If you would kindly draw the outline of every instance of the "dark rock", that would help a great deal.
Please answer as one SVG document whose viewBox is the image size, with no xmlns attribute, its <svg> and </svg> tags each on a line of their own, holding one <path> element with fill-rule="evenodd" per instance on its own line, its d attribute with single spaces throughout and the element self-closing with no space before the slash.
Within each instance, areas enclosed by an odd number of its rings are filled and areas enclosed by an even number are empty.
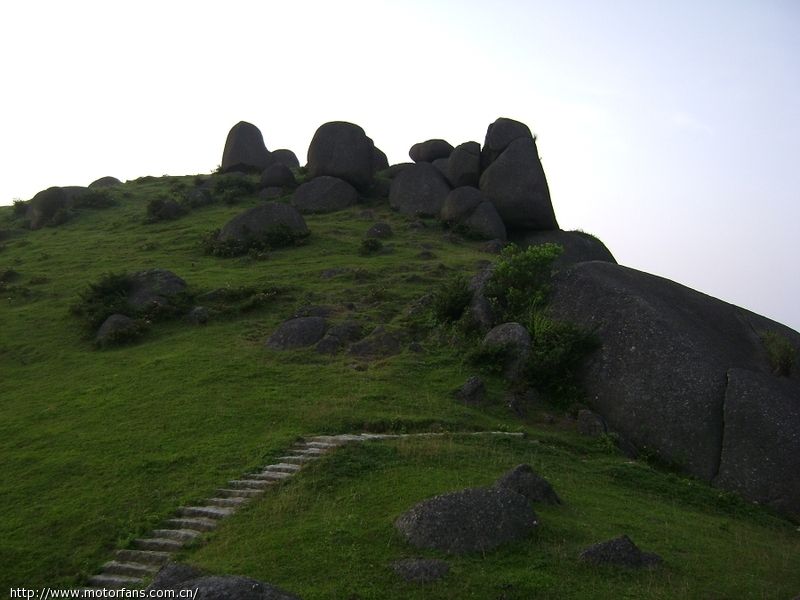
<svg viewBox="0 0 800 600">
<path fill-rule="evenodd" d="M 186 203 L 191 207 L 199 207 L 208 205 L 213 203 L 214 201 L 213 197 L 209 189 L 205 187 L 197 187 L 189 190 L 185 195 Z"/>
<path fill-rule="evenodd" d="M 354 205 L 358 202 L 358 193 L 355 188 L 346 181 L 335 177 L 327 176 L 320 176 L 300 186 L 292 196 L 292 204 L 301 212 L 307 214 L 318 214 L 339 211 Z"/>
<path fill-rule="evenodd" d="M 409 151 L 409 156 L 415 163 L 426 162 L 431 163 L 438 159 L 447 159 L 453 151 L 453 146 L 444 140 L 440 139 L 431 139 L 413 145 Z"/>
<path fill-rule="evenodd" d="M 490 330 L 485 336 L 482 342 L 482 349 L 504 351 L 503 364 L 503 373 L 505 378 L 511 381 L 517 381 L 523 378 L 531 350 L 531 336 L 525 327 L 518 323 L 511 322 L 498 325 Z"/>
<path fill-rule="evenodd" d="M 148 590 L 162 590 L 174 588 L 181 583 L 192 579 L 196 579 L 205 575 L 203 571 L 199 569 L 183 563 L 170 562 L 163 566 L 155 576 Z"/>
<path fill-rule="evenodd" d="M 534 140 L 531 132 L 527 125 L 518 121 L 506 118 L 499 118 L 489 126 L 485 138 L 483 149 L 481 151 L 481 170 L 484 170 L 497 159 L 500 155 L 511 143 L 520 138 Z"/>
<path fill-rule="evenodd" d="M 262 134 L 256 126 L 250 123 L 241 121 L 232 128 L 227 137 L 221 164 L 221 171 L 225 173 L 233 171 L 252 172 L 262 172 L 273 160 L 265 145 Z"/>
<path fill-rule="evenodd" d="M 729 369 L 739 367 L 769 375 L 771 370 L 760 335 L 766 331 L 778 331 L 796 348 L 800 348 L 800 334 L 774 322 L 671 281 L 611 263 L 595 261 L 577 264 L 556 274 L 549 308 L 553 318 L 570 321 L 581 327 L 595 330 L 602 347 L 590 357 L 582 376 L 590 406 L 602 415 L 609 427 L 637 447 L 648 447 L 664 460 L 705 481 L 712 481 L 718 473 L 723 442 L 725 400 Z M 735 439 L 726 437 L 726 444 L 735 444 Z M 769 447 L 773 441 L 765 438 L 762 443 Z"/>
<path fill-rule="evenodd" d="M 222 241 L 236 240 L 242 242 L 254 241 L 266 235 L 288 232 L 299 237 L 308 235 L 309 231 L 301 214 L 292 206 L 283 203 L 267 202 L 239 214 L 226 223 L 220 231 L 218 239 Z"/>
<path fill-rule="evenodd" d="M 534 140 L 530 138 L 519 138 L 511 143 L 483 173 L 480 178 L 480 188 L 493 202 L 507 229 L 512 230 L 517 229 L 550 230 L 558 228 L 550 197 L 549 189 Z"/>
<path fill-rule="evenodd" d="M 589 410 L 585 409 L 581 409 L 578 413 L 577 418 L 577 429 L 580 434 L 589 437 L 598 437 L 607 433 L 607 427 L 603 417 Z"/>
<path fill-rule="evenodd" d="M 655 554 L 642 552 L 626 534 L 617 538 L 589 546 L 580 553 L 579 560 L 598 566 L 617 566 L 633 568 L 654 568 L 662 563 L 662 558 Z"/>
<path fill-rule="evenodd" d="M 488 332 L 494 324 L 494 317 L 491 305 L 484 294 L 484 290 L 487 283 L 491 277 L 493 272 L 493 266 L 488 266 L 480 271 L 470 279 L 469 285 L 469 289 L 472 293 L 472 298 L 467 310 L 471 320 L 481 331 Z"/>
<path fill-rule="evenodd" d="M 300 167 L 299 161 L 294 152 L 288 149 L 277 149 L 271 152 L 272 159 L 276 162 L 282 164 L 290 169 L 296 169 Z"/>
<path fill-rule="evenodd" d="M 438 170 L 445 180 L 449 182 L 448 171 L 448 158 L 440 158 L 440 159 L 433 160 L 431 164 Z"/>
<path fill-rule="evenodd" d="M 366 233 L 365 236 L 369 238 L 373 238 L 384 239 L 392 237 L 393 233 L 391 226 L 387 223 L 383 222 L 379 222 L 374 224 Z"/>
<path fill-rule="evenodd" d="M 391 179 L 380 177 L 375 177 L 371 187 L 367 193 L 370 198 L 375 198 L 379 199 L 388 198 L 391 187 Z"/>
<path fill-rule="evenodd" d="M 71 198 L 65 189 L 61 187 L 52 187 L 39 192 L 27 203 L 26 216 L 30 229 L 35 230 L 43 227 L 54 222 L 54 219 L 59 212 L 67 211 L 72 205 Z"/>
<path fill-rule="evenodd" d="M 373 146 L 373 158 L 372 165 L 373 173 L 381 172 L 389 168 L 389 165 L 387 157 L 385 153 L 377 147 Z"/>
<path fill-rule="evenodd" d="M 119 314 L 113 314 L 104 321 L 98 330 L 95 337 L 95 345 L 103 347 L 115 344 L 121 335 L 125 335 L 137 328 L 136 321 L 125 315 Z"/>
<path fill-rule="evenodd" d="M 273 332 L 266 342 L 266 347 L 278 350 L 286 350 L 314 345 L 322 339 L 325 334 L 327 326 L 326 320 L 322 317 L 310 316 L 295 318 L 285 321 Z"/>
<path fill-rule="evenodd" d="M 466 219 L 481 203 L 487 201 L 487 197 L 477 189 L 472 187 L 459 187 L 449 192 L 445 199 L 439 216 L 442 221 L 451 226 L 454 226 Z"/>
<path fill-rule="evenodd" d="M 155 588 L 157 589 L 188 590 L 193 592 L 192 598 L 196 600 L 300 600 L 300 598 L 281 589 L 264 582 L 244 577 L 234 576 L 206 576 L 182 581 L 169 588 Z"/>
<path fill-rule="evenodd" d="M 493 204 L 487 201 L 480 204 L 473 210 L 469 216 L 459 223 L 458 228 L 463 234 L 470 238 L 492 240 L 490 239 L 506 240 L 506 229 L 503 222 Z"/>
<path fill-rule="evenodd" d="M 453 554 L 489 551 L 504 543 L 521 539 L 529 535 L 538 524 L 536 515 L 526 497 L 504 488 L 472 488 L 437 496 L 418 503 L 395 521 L 395 527 L 410 544 L 418 548 L 434 549 Z"/>
<path fill-rule="evenodd" d="M 269 201 L 276 200 L 291 193 L 287 191 L 284 187 L 278 187 L 273 186 L 264 188 L 259 191 L 258 196 L 260 199 Z"/>
<path fill-rule="evenodd" d="M 127 300 L 130 306 L 139 311 L 168 306 L 172 298 L 186 291 L 187 285 L 184 280 L 172 272 L 165 269 L 156 268 L 135 273 L 131 278 L 131 284 Z"/>
<path fill-rule="evenodd" d="M 392 180 L 389 197 L 390 206 L 401 213 L 410 215 L 434 217 L 440 214 L 444 201 L 450 190 L 448 183 L 435 167 L 427 163 L 420 163 L 403 170 Z"/>
<path fill-rule="evenodd" d="M 261 175 L 260 182 L 261 187 L 288 187 L 296 185 L 295 178 L 290 168 L 280 162 L 276 162 L 265 168 Z"/>
<path fill-rule="evenodd" d="M 485 253 L 494 254 L 500 254 L 505 246 L 507 244 L 502 240 L 498 239 L 494 239 L 487 242 L 481 246 L 480 250 Z"/>
<path fill-rule="evenodd" d="M 324 354 L 335 354 L 348 344 L 359 340 L 363 335 L 362 330 L 362 326 L 359 322 L 352 320 L 348 320 L 331 328 L 319 342 L 316 347 L 317 352 Z"/>
<path fill-rule="evenodd" d="M 205 307 L 201 306 L 196 306 L 191 309 L 187 316 L 187 320 L 191 323 L 196 324 L 206 324 L 210 318 L 210 314 L 209 310 Z"/>
<path fill-rule="evenodd" d="M 400 173 L 415 164 L 411 162 L 407 162 L 403 163 L 399 163 L 392 165 L 383 171 L 381 175 L 391 179 L 395 177 Z"/>
<path fill-rule="evenodd" d="M 723 416 L 724 432 L 720 469 L 715 484 L 725 489 L 737 492 L 748 499 L 770 507 L 800 521 L 800 383 L 786 378 L 740 369 L 731 369 L 727 375 Z"/>
<path fill-rule="evenodd" d="M 448 563 L 444 561 L 436 559 L 405 559 L 392 562 L 392 568 L 393 572 L 407 582 L 414 583 L 428 583 L 440 580 L 446 576 L 449 572 L 450 568 Z"/>
<path fill-rule="evenodd" d="M 308 161 L 307 165 L 310 177 L 314 178 L 326 175 L 343 179 L 359 190 L 367 191 L 372 183 L 373 175 L 374 145 L 362 128 L 355 124 L 344 122 L 330 122 L 324 124 L 317 129 L 308 149 Z"/>
<path fill-rule="evenodd" d="M 483 404 L 486 394 L 485 384 L 481 378 L 476 376 L 471 376 L 462 386 L 455 391 L 455 396 L 457 400 L 467 405 L 475 406 Z"/>
<path fill-rule="evenodd" d="M 181 217 L 187 212 L 185 207 L 175 200 L 169 198 L 161 199 L 156 208 L 148 208 L 148 213 L 151 221 L 156 221 L 173 220 Z"/>
<path fill-rule="evenodd" d="M 508 489 L 524 496 L 533 502 L 539 502 L 552 505 L 557 505 L 562 503 L 560 499 L 548 481 L 536 473 L 529 464 L 522 464 L 515 467 L 503 475 L 496 481 L 495 486 Z"/>
<path fill-rule="evenodd" d="M 576 263 L 596 260 L 613 263 L 617 262 L 612 254 L 600 240 L 589 234 L 579 231 L 551 230 L 553 231 L 517 231 L 509 234 L 509 241 L 515 243 L 522 249 L 533 246 L 549 243 L 553 243 L 562 246 L 564 252 L 552 263 L 555 270 L 561 269 Z"/>
<path fill-rule="evenodd" d="M 110 176 L 106 176 L 98 179 L 89 184 L 88 188 L 93 189 L 114 187 L 123 184 L 120 180 L 114 177 Z"/>
<path fill-rule="evenodd" d="M 66 194 L 69 201 L 71 203 L 78 198 L 86 193 L 90 189 L 85 186 L 65 186 L 61 189 L 63 189 Z"/>
<path fill-rule="evenodd" d="M 379 358 L 391 356 L 399 353 L 402 348 L 399 338 L 394 334 L 385 330 L 384 326 L 378 326 L 365 338 L 353 344 L 349 350 L 349 354 L 362 358 Z"/>
<path fill-rule="evenodd" d="M 455 189 L 462 186 L 478 187 L 479 181 L 481 170 L 481 151 L 480 144 L 473 141 L 458 145 L 448 157 L 447 176 L 450 183 Z"/>
</svg>

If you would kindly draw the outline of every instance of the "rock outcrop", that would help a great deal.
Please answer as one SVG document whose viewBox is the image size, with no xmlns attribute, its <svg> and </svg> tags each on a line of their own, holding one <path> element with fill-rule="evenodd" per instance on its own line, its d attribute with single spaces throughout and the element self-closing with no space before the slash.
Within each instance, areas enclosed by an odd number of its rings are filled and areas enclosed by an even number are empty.
<svg viewBox="0 0 800 600">
<path fill-rule="evenodd" d="M 410 158 L 416 163 L 425 162 L 431 163 L 438 159 L 447 159 L 454 150 L 453 146 L 443 139 L 431 139 L 426 141 L 415 144 L 410 148 L 409 153 Z"/>
<path fill-rule="evenodd" d="M 254 172 L 262 172 L 273 160 L 265 144 L 261 131 L 253 124 L 241 121 L 231 129 L 226 140 L 221 165 L 221 171 L 225 173 L 233 171 Z"/>
<path fill-rule="evenodd" d="M 433 217 L 439 216 L 446 197 L 450 190 L 450 186 L 441 174 L 433 165 L 423 162 L 405 168 L 392 179 L 389 197 L 390 207 L 406 215 Z"/>
<path fill-rule="evenodd" d="M 616 263 L 617 261 L 602 241 L 591 235 L 581 231 L 565 231 L 560 229 L 548 231 L 514 231 L 509 236 L 509 241 L 515 243 L 521 248 L 550 243 L 559 244 L 563 249 L 562 254 L 557 257 L 553 263 L 554 270 L 558 270 L 579 262 L 600 261 Z"/>
<path fill-rule="evenodd" d="M 343 179 L 360 191 L 366 191 L 371 187 L 374 171 L 375 151 L 373 142 L 360 126 L 347 122 L 328 122 L 317 128 L 309 147 L 307 165 L 310 177 L 314 178 L 326 175 Z"/>
<path fill-rule="evenodd" d="M 320 176 L 302 185 L 294 192 L 291 203 L 302 213 L 307 214 L 327 213 L 342 210 L 358 203 L 358 191 L 346 181 L 336 177 L 326 176 Z"/>
<path fill-rule="evenodd" d="M 299 237 L 307 236 L 310 232 L 301 214 L 293 206 L 275 202 L 266 202 L 237 215 L 227 222 L 221 229 L 217 239 L 222 242 L 233 241 L 244 243 L 248 243 L 273 234 L 280 235 L 286 233 Z"/>
</svg>

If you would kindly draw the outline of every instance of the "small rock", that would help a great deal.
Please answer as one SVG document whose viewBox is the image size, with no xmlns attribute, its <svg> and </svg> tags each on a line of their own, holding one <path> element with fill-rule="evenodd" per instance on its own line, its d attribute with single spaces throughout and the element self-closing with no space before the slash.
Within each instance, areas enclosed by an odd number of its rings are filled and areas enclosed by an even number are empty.
<svg viewBox="0 0 800 600">
<path fill-rule="evenodd" d="M 293 174 L 289 167 L 281 163 L 277 162 L 265 168 L 261 175 L 260 182 L 261 187 L 287 187 L 294 186 L 296 182 Z"/>
<path fill-rule="evenodd" d="M 325 319 L 321 317 L 312 316 L 291 319 L 284 322 L 276 329 L 266 342 L 268 348 L 279 350 L 285 350 L 310 346 L 316 344 L 324 336 L 327 325 Z"/>
<path fill-rule="evenodd" d="M 452 145 L 442 139 L 432 139 L 412 145 L 409 151 L 409 156 L 415 163 L 426 162 L 431 163 L 438 159 L 444 159 L 448 158 L 454 149 Z"/>
<path fill-rule="evenodd" d="M 395 335 L 385 330 L 384 326 L 377 326 L 369 336 L 360 341 L 355 343 L 350 347 L 349 354 L 363 358 L 378 358 L 391 356 L 399 353 L 402 349 L 400 341 Z"/>
<path fill-rule="evenodd" d="M 579 559 L 594 565 L 600 566 L 609 565 L 636 568 L 655 568 L 663 562 L 661 557 L 653 553 L 642 552 L 626 534 L 617 538 L 589 546 L 580 553 Z"/>
<path fill-rule="evenodd" d="M 439 580 L 446 576 L 449 572 L 450 568 L 448 563 L 444 561 L 436 559 L 406 559 L 396 561 L 392 563 L 392 568 L 393 572 L 407 582 L 416 583 L 427 583 Z"/>
<path fill-rule="evenodd" d="M 455 395 L 456 399 L 465 404 L 473 406 L 480 405 L 484 402 L 486 394 L 486 390 L 484 382 L 479 376 L 471 376 L 460 388 L 456 390 Z"/>
<path fill-rule="evenodd" d="M 387 223 L 383 222 L 378 222 L 373 225 L 366 233 L 366 237 L 373 238 L 384 239 L 392 237 L 393 233 L 391 226 Z"/>
<path fill-rule="evenodd" d="M 549 482 L 534 471 L 530 465 L 526 464 L 522 464 L 515 467 L 511 470 L 503 475 L 496 481 L 495 486 L 509 489 L 524 496 L 533 502 L 539 502 L 547 504 L 556 505 L 562 503 L 559 497 L 554 490 Z"/>
<path fill-rule="evenodd" d="M 209 310 L 205 307 L 201 306 L 197 306 L 192 308 L 187 316 L 187 320 L 191 323 L 196 324 L 205 324 L 209 321 L 210 315 Z"/>
<path fill-rule="evenodd" d="M 578 412 L 577 421 L 577 426 L 578 432 L 582 435 L 590 437 L 598 437 L 608 432 L 605 421 L 601 416 L 587 409 L 582 409 Z"/>
</svg>

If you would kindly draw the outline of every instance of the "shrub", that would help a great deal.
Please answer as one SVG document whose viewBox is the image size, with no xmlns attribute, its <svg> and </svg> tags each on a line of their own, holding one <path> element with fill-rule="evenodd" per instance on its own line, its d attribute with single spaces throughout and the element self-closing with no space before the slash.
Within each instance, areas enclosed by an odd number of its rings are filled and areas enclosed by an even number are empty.
<svg viewBox="0 0 800 600">
<path fill-rule="evenodd" d="M 256 192 L 258 188 L 258 184 L 248 177 L 232 174 L 217 175 L 214 180 L 213 195 L 215 199 L 230 205 L 238 203 L 243 198 Z"/>
<path fill-rule="evenodd" d="M 28 206 L 28 202 L 20 199 L 14 199 L 13 202 L 13 215 L 16 217 L 24 217 L 27 211 Z"/>
<path fill-rule="evenodd" d="M 380 252 L 383 248 L 383 244 L 380 239 L 374 238 L 365 238 L 361 243 L 359 253 L 364 256 L 369 256 L 374 255 Z"/>
<path fill-rule="evenodd" d="M 432 298 L 432 309 L 435 322 L 441 324 L 453 323 L 460 320 L 471 301 L 473 294 L 469 288 L 468 279 L 461 274 L 440 285 L 433 293 Z"/>
<path fill-rule="evenodd" d="M 126 273 L 106 273 L 95 283 L 90 283 L 87 289 L 80 294 L 78 303 L 70 307 L 73 314 L 83 317 L 90 328 L 95 329 L 101 325 L 109 316 L 116 313 L 127 314 L 131 312 L 127 301 L 127 297 L 132 285 L 132 277 Z"/>
<path fill-rule="evenodd" d="M 110 191 L 105 189 L 91 189 L 74 198 L 73 207 L 79 209 L 103 209 L 111 207 L 116 204 Z"/>
<path fill-rule="evenodd" d="M 768 357 L 772 370 L 775 375 L 788 377 L 791 373 L 796 356 L 796 350 L 792 345 L 787 338 L 776 332 L 772 331 L 762 335 L 762 342 L 767 352 Z"/>
<path fill-rule="evenodd" d="M 499 322 L 517 321 L 521 322 L 527 318 L 532 309 L 544 306 L 550 291 L 550 281 L 552 274 L 552 262 L 564 251 L 561 246 L 554 244 L 547 244 L 532 246 L 523 250 L 511 243 L 503 250 L 491 276 L 486 285 L 484 294 L 490 303 Z"/>
<path fill-rule="evenodd" d="M 162 196 L 150 200 L 147 205 L 146 210 L 146 221 L 152 223 L 167 220 L 174 220 L 184 215 L 188 211 L 180 203 L 173 199 Z"/>
<path fill-rule="evenodd" d="M 207 233 L 201 240 L 201 244 L 205 253 L 211 255 L 226 258 L 241 256 L 252 252 L 256 254 L 265 253 L 278 248 L 301 245 L 305 242 L 306 234 L 300 234 L 285 225 L 280 225 L 258 236 L 251 236 L 243 240 L 235 239 L 219 240 L 219 229 Z"/>
<path fill-rule="evenodd" d="M 101 339 L 95 340 L 95 346 L 99 348 L 105 348 L 129 344 L 139 340 L 145 334 L 149 327 L 147 322 L 142 319 L 136 319 L 125 327 L 118 328 L 108 334 Z"/>
</svg>

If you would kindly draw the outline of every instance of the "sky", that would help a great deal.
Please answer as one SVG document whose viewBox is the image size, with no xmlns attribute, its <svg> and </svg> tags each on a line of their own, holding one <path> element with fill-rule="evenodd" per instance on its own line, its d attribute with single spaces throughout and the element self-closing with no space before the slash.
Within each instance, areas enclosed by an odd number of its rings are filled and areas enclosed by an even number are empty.
<svg viewBox="0 0 800 600">
<path fill-rule="evenodd" d="M 259 126 L 269 149 L 290 148 L 303 160 L 315 129 L 324 122 L 343 119 L 361 125 L 393 163 L 407 161 L 410 145 L 431 138 L 483 142 L 487 126 L 501 115 L 527 123 L 535 134 L 561 228 L 585 230 L 601 238 L 621 264 L 666 277 L 800 329 L 800 234 L 800 3 L 795 0 L 615 1 L 367 1 L 125 1 L 28 1 L 0 3 L 0 206 L 54 185 L 85 185 L 106 174 L 125 180 L 147 175 L 208 173 L 219 165 L 227 131 L 241 119 Z"/>
</svg>

